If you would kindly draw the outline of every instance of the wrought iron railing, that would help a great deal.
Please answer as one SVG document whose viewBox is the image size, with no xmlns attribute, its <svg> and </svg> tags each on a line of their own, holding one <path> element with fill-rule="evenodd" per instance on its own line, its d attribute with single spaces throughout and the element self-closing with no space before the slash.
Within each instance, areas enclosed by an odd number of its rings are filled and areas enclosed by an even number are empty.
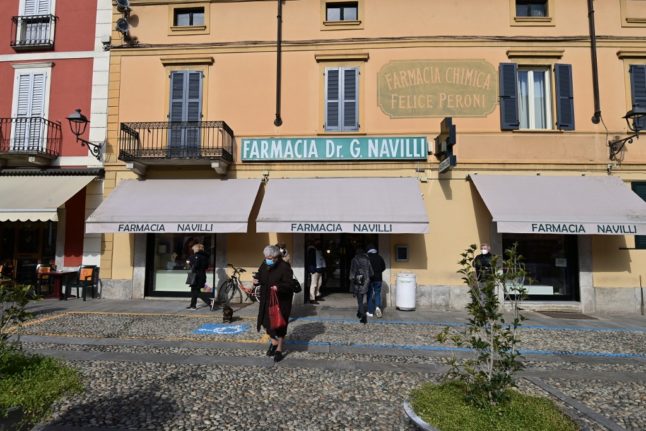
<svg viewBox="0 0 646 431">
<path fill-rule="evenodd" d="M 14 117 L 12 118 L 0 118 L 0 153 L 5 154 L 9 153 L 14 154 L 19 154 L 21 153 L 33 155 L 45 154 L 57 158 L 60 154 L 62 139 L 61 123 L 57 122 L 53 122 L 41 117 Z"/>
<path fill-rule="evenodd" d="M 12 34 L 16 37 L 11 41 L 11 45 L 14 49 L 53 48 L 54 44 L 54 25 L 57 18 L 53 15 L 26 15 L 22 16 L 14 16 L 12 19 Z"/>
<path fill-rule="evenodd" d="M 119 159 L 123 161 L 130 161 L 158 159 L 212 159 L 233 161 L 233 149 L 234 133 L 224 121 L 190 121 L 188 122 L 153 122 L 121 123 L 119 143 Z"/>
</svg>

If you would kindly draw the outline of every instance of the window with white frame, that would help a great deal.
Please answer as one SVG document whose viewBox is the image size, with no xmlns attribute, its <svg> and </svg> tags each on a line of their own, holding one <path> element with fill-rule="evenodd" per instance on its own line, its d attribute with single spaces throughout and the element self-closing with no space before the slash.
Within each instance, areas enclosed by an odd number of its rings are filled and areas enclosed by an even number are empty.
<svg viewBox="0 0 646 431">
<path fill-rule="evenodd" d="M 33 68 L 16 69 L 14 87 L 12 114 L 13 120 L 11 143 L 12 150 L 43 150 L 46 146 L 47 130 L 46 121 L 48 105 L 49 83 L 50 68 Z"/>
<path fill-rule="evenodd" d="M 570 64 L 554 64 L 552 73 L 552 66 L 520 66 L 514 63 L 502 63 L 499 68 L 500 78 L 500 104 L 501 130 L 547 130 L 556 128 L 560 130 L 574 130 L 574 119 L 572 69 Z M 552 114 L 555 106 L 556 112 Z"/>
<path fill-rule="evenodd" d="M 54 0 L 22 0 L 20 4 L 20 15 L 17 19 L 16 46 L 28 46 L 35 45 L 39 46 L 46 45 L 53 45 L 53 40 L 55 19 L 53 15 Z"/>
<path fill-rule="evenodd" d="M 358 89 L 359 69 L 356 67 L 327 67 L 325 71 L 325 131 L 357 131 L 359 128 Z"/>
<path fill-rule="evenodd" d="M 551 99 L 550 80 L 549 71 L 544 68 L 524 68 L 518 70 L 518 105 L 520 129 L 546 129 L 551 128 Z"/>
</svg>

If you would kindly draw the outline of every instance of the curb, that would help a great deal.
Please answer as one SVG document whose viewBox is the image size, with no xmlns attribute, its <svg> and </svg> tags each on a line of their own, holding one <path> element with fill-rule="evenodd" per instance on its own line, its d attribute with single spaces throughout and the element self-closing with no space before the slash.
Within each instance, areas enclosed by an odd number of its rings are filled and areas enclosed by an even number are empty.
<svg viewBox="0 0 646 431">
<path fill-rule="evenodd" d="M 427 423 L 413 411 L 412 407 L 407 400 L 403 402 L 403 407 L 406 414 L 412 422 L 416 425 L 419 430 L 428 431 L 440 431 Z"/>
</svg>

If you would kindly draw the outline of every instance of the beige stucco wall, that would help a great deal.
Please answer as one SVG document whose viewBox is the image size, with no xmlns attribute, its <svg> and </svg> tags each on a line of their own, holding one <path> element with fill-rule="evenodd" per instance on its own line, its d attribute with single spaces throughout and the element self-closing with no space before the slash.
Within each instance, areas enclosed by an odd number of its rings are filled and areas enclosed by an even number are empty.
<svg viewBox="0 0 646 431">
<path fill-rule="evenodd" d="M 361 0 L 362 24 L 352 29 L 331 30 L 321 23 L 321 0 L 289 0 L 284 3 L 282 117 L 285 123 L 279 128 L 273 125 L 275 110 L 275 66 L 276 1 L 206 1 L 194 3 L 207 6 L 209 19 L 205 34 L 189 35 L 171 31 L 168 24 L 172 1 L 131 0 L 138 22 L 130 31 L 142 43 L 138 48 L 112 50 L 108 122 L 108 147 L 105 188 L 107 196 L 121 179 L 136 177 L 117 160 L 119 124 L 123 122 L 168 121 L 169 71 L 184 67 L 204 71 L 203 120 L 224 120 L 234 131 L 238 144 L 243 136 L 323 136 L 323 68 L 327 65 L 350 64 L 360 67 L 360 136 L 401 135 L 434 137 L 439 131 L 440 117 L 391 119 L 378 105 L 378 72 L 395 60 L 484 60 L 497 70 L 500 62 L 551 66 L 556 63 L 572 64 L 576 131 L 501 132 L 498 106 L 484 117 L 452 117 L 458 129 L 458 167 L 448 174 L 438 175 L 436 157 L 429 157 L 428 162 L 241 164 L 238 147 L 228 178 L 278 178 L 330 176 L 418 176 L 430 222 L 428 235 L 391 235 L 389 243 L 411 245 L 411 261 L 403 263 L 392 262 L 391 284 L 399 270 L 415 271 L 419 285 L 458 286 L 462 283 L 456 272 L 459 253 L 471 244 L 491 240 L 491 215 L 466 176 L 476 172 L 492 174 L 605 175 L 609 165 L 607 139 L 627 134 L 623 116 L 630 107 L 628 64 L 646 64 L 646 51 L 643 44 L 644 27 L 625 25 L 626 1 L 596 2 L 600 91 L 604 124 L 592 124 L 593 102 L 586 2 L 552 1 L 553 17 L 544 25 L 523 25 L 514 23 L 511 0 L 455 0 L 448 2 L 412 0 L 394 2 Z M 593 284 L 601 288 L 639 288 L 639 276 L 646 280 L 646 252 L 624 249 L 634 247 L 633 237 L 593 237 L 592 246 Z M 293 235 L 256 233 L 252 222 L 248 234 L 227 234 L 226 261 L 254 270 L 261 259 L 261 246 L 281 240 L 292 247 Z M 104 235 L 101 276 L 126 280 L 133 277 L 134 237 L 122 234 Z M 646 145 L 638 141 L 628 147 L 623 164 L 613 166 L 612 173 L 628 181 L 646 181 Z M 202 177 L 219 178 L 212 170 L 184 168 L 149 170 L 148 178 Z M 181 60 L 200 64 L 181 66 Z M 112 40 L 119 41 L 121 36 L 115 31 Z M 532 56 L 531 52 L 543 52 L 543 57 Z"/>
</svg>

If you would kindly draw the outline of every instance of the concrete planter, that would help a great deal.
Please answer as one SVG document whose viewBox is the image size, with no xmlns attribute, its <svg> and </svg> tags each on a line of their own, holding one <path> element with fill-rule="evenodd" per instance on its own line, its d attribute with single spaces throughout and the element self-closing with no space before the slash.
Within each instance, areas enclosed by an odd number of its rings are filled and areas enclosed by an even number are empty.
<svg viewBox="0 0 646 431">
<path fill-rule="evenodd" d="M 412 422 L 416 425 L 419 430 L 428 431 L 440 431 L 434 427 L 427 423 L 413 411 L 412 407 L 407 400 L 403 402 L 403 407 L 406 414 Z"/>
</svg>

